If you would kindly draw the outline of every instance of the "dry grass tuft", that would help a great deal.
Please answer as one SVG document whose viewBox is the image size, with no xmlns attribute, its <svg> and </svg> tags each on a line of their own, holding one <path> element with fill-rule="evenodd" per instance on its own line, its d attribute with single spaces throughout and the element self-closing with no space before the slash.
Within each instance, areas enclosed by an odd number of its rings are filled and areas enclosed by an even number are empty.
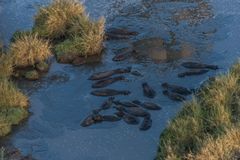
<svg viewBox="0 0 240 160">
<path fill-rule="evenodd" d="M 72 22 L 72 26 L 69 31 L 69 34 L 71 38 L 56 46 L 56 51 L 59 53 L 69 53 L 74 54 L 79 56 L 83 56 L 88 57 L 86 56 L 100 54 L 103 48 L 104 30 L 105 20 L 106 19 L 102 18 L 96 22 L 92 22 L 87 16 L 80 16 Z"/>
<path fill-rule="evenodd" d="M 240 158 L 240 129 L 238 128 L 234 128 L 226 131 L 226 135 L 219 137 L 216 140 L 212 138 L 210 138 L 206 140 L 206 144 L 196 156 L 191 155 L 189 159 L 194 160 L 207 160 L 205 159 L 212 160 L 236 160 Z"/>
<path fill-rule="evenodd" d="M 0 79 L 7 78 L 7 79 L 12 75 L 13 71 L 12 61 L 12 57 L 8 54 L 3 54 L 5 53 L 1 54 L 0 55 Z"/>
<path fill-rule="evenodd" d="M 10 49 L 10 53 L 12 54 L 13 58 L 13 64 L 17 67 L 22 67 L 33 66 L 37 63 L 41 62 L 47 59 L 48 59 L 51 54 L 50 46 L 48 41 L 43 40 L 38 37 L 38 34 L 29 34 L 31 35 L 27 35 L 19 36 L 16 40 L 16 41 L 11 44 Z"/>
<path fill-rule="evenodd" d="M 169 125 L 162 134 L 160 140 L 159 150 L 158 154 L 157 159 L 187 159 L 190 153 L 193 156 L 198 154 L 206 143 L 208 137 L 214 139 L 219 137 L 225 134 L 229 128 L 240 123 L 240 86 L 239 82 L 240 74 L 240 64 L 235 64 L 227 75 L 223 75 L 216 77 L 215 81 L 210 83 L 206 85 L 196 94 L 196 98 L 192 101 L 185 104 L 183 109 L 173 121 Z"/>
<path fill-rule="evenodd" d="M 10 82 L 6 79 L 2 79 L 0 82 L 0 89 L 1 87 L 0 94 L 0 108 L 5 107 L 15 107 L 26 108 L 28 105 L 28 98 L 22 93 L 20 91 L 12 82 Z"/>
<path fill-rule="evenodd" d="M 39 33 L 40 35 L 41 36 L 52 39 L 56 39 L 60 37 L 65 36 L 68 29 L 71 23 L 72 19 L 80 15 L 84 14 L 85 9 L 82 4 L 75 0 L 54 0 L 49 6 L 40 8 L 40 9 L 35 18 L 35 22 L 34 31 Z"/>
</svg>

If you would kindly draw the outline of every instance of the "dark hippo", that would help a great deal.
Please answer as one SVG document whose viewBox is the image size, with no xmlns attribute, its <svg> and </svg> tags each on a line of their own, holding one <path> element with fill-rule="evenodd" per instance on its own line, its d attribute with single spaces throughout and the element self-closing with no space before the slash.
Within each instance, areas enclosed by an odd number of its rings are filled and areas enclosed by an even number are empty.
<svg viewBox="0 0 240 160">
<path fill-rule="evenodd" d="M 141 108 L 137 107 L 131 107 L 129 108 L 124 108 L 124 111 L 130 114 L 138 117 L 143 117 L 151 115 L 148 113 L 148 112 Z"/>
<path fill-rule="evenodd" d="M 118 106 L 114 106 L 115 109 L 121 112 L 124 112 L 124 106 L 120 105 L 116 105 Z"/>
<path fill-rule="evenodd" d="M 145 82 L 146 83 L 142 83 L 142 84 L 144 95 L 145 96 L 149 98 L 154 98 L 156 96 L 156 92 Z"/>
<path fill-rule="evenodd" d="M 152 120 L 151 117 L 145 117 L 139 128 L 141 131 L 145 131 L 151 128 L 152 124 Z"/>
<path fill-rule="evenodd" d="M 107 34 L 111 33 L 109 34 L 120 35 L 128 35 L 126 36 L 133 35 L 138 35 L 139 33 L 134 31 L 130 31 L 126 29 L 118 28 L 111 28 L 107 30 L 106 32 Z"/>
<path fill-rule="evenodd" d="M 132 71 L 131 74 L 138 77 L 143 77 L 143 75 L 138 71 Z"/>
<path fill-rule="evenodd" d="M 127 102 L 116 101 L 112 102 L 116 105 L 119 105 L 127 107 L 138 107 L 140 106 L 136 104 L 131 102 L 125 101 Z"/>
<path fill-rule="evenodd" d="M 132 101 L 132 102 L 141 106 L 146 109 L 151 110 L 161 110 L 162 108 L 158 105 L 154 103 L 150 102 L 141 102 L 137 100 L 136 100 Z"/>
<path fill-rule="evenodd" d="M 127 124 L 135 125 L 139 124 L 139 119 L 136 117 L 132 115 L 128 114 L 124 114 L 123 119 Z"/>
<path fill-rule="evenodd" d="M 104 89 L 100 90 L 96 90 L 91 92 L 92 95 L 97 96 L 108 96 L 123 95 L 129 95 L 131 92 L 127 90 L 121 90 L 107 89 Z"/>
<path fill-rule="evenodd" d="M 119 121 L 122 119 L 118 117 L 113 115 L 103 115 L 102 118 L 103 116 L 103 121 L 113 122 L 118 121 Z"/>
<path fill-rule="evenodd" d="M 192 94 L 192 91 L 184 87 L 170 84 L 168 83 L 162 83 L 162 87 L 171 91 L 172 92 L 184 95 L 188 95 Z"/>
<path fill-rule="evenodd" d="M 130 53 L 123 53 L 115 55 L 112 59 L 114 61 L 123 61 L 129 58 L 130 57 Z"/>
<path fill-rule="evenodd" d="M 93 115 L 91 115 L 89 116 L 83 120 L 83 122 L 81 124 L 82 127 L 87 127 L 95 123 L 94 118 L 93 120 Z"/>
<path fill-rule="evenodd" d="M 211 65 L 205 64 L 194 62 L 185 62 L 181 64 L 182 66 L 186 68 L 197 69 L 209 69 L 216 70 L 220 68 L 216 65 Z"/>
<path fill-rule="evenodd" d="M 201 75 L 206 73 L 210 71 L 206 69 L 194 69 L 196 70 L 191 70 L 181 73 L 178 74 L 178 77 L 192 76 L 197 75 Z"/>
<path fill-rule="evenodd" d="M 110 108 L 112 106 L 113 102 L 113 100 L 116 98 L 112 97 L 110 97 L 105 101 L 104 101 L 102 105 L 99 107 L 103 110 L 106 110 Z"/>
<path fill-rule="evenodd" d="M 90 80 L 99 80 L 107 78 L 112 76 L 113 75 L 117 74 L 130 73 L 131 71 L 131 67 L 126 67 L 128 68 L 121 68 L 113 70 L 102 72 L 96 73 L 90 76 L 89 79 Z"/>
<path fill-rule="evenodd" d="M 164 89 L 163 94 L 171 99 L 171 100 L 176 101 L 185 101 L 186 100 L 185 97 L 182 96 L 176 93 L 170 93 L 169 91 L 165 90 Z"/>
<path fill-rule="evenodd" d="M 124 112 L 123 111 L 120 111 L 113 113 L 120 118 L 122 118 L 124 116 Z"/>
<path fill-rule="evenodd" d="M 92 116 L 92 120 L 93 119 L 95 123 L 99 123 L 103 121 L 103 116 L 99 114 L 95 114 Z"/>
<path fill-rule="evenodd" d="M 122 81 L 127 79 L 123 76 L 117 76 L 119 77 L 110 78 L 98 81 L 92 85 L 92 88 L 102 88 L 114 83 L 118 81 Z"/>
</svg>

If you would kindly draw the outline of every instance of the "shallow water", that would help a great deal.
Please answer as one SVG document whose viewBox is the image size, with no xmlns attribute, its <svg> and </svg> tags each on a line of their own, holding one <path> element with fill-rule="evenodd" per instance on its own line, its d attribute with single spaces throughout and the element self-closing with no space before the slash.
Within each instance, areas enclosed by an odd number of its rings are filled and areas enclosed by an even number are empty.
<svg viewBox="0 0 240 160">
<path fill-rule="evenodd" d="M 122 27 L 139 32 L 139 35 L 128 40 L 105 42 L 106 50 L 100 63 L 78 67 L 53 63 L 50 71 L 42 81 L 31 83 L 22 83 L 22 88 L 30 95 L 32 115 L 25 124 L 8 137 L 6 141 L 17 147 L 25 154 L 29 153 L 41 160 L 114 160 L 150 160 L 155 158 L 160 133 L 166 127 L 167 123 L 181 108 L 181 104 L 170 101 L 162 95 L 161 83 L 166 82 L 178 84 L 191 88 L 196 88 L 208 77 L 224 72 L 237 60 L 240 54 L 239 37 L 240 16 L 239 12 L 240 0 L 213 0 L 209 1 L 193 0 L 85 0 L 85 4 L 93 19 L 102 16 L 107 17 L 107 27 Z M 157 97 L 150 101 L 158 103 L 163 107 L 162 111 L 152 111 L 153 127 L 145 132 L 139 131 L 138 126 L 129 126 L 122 121 L 114 123 L 104 123 L 87 128 L 82 128 L 79 123 L 106 99 L 90 95 L 92 81 L 87 80 L 92 73 L 128 66 L 132 66 L 133 70 L 139 70 L 145 77 L 135 77 L 126 73 L 126 77 L 131 81 L 113 84 L 108 88 L 123 89 L 129 89 L 133 93 L 128 96 L 118 96 L 117 99 L 124 100 L 149 100 L 142 95 L 141 83 L 147 81 L 157 92 Z M 0 33 L 6 44 L 14 31 L 21 29 L 29 29 L 32 25 L 32 17 L 37 7 L 49 1 L 31 0 L 0 0 Z M 153 37 L 162 38 L 167 44 L 167 48 L 162 52 L 155 51 L 151 45 L 144 48 L 143 54 L 147 55 L 151 50 L 150 56 L 137 57 L 133 56 L 124 62 L 112 62 L 112 58 L 119 49 L 131 46 L 133 42 Z M 179 65 L 184 61 L 191 60 L 219 65 L 221 69 L 217 71 L 211 71 L 204 75 L 179 79 L 176 74 L 186 70 Z M 55 81 L 50 77 L 57 74 L 61 77 Z"/>
</svg>

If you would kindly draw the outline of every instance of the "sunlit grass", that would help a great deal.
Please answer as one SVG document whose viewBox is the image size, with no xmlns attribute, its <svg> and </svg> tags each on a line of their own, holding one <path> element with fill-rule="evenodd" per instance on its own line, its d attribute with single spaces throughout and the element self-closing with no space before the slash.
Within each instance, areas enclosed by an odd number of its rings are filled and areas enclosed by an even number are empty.
<svg viewBox="0 0 240 160">
<path fill-rule="evenodd" d="M 75 0 L 54 0 L 49 6 L 43 7 L 40 8 L 35 18 L 34 32 L 38 32 L 41 36 L 52 39 L 55 39 L 66 35 L 66 33 L 71 24 L 72 19 L 73 19 L 78 16 L 84 14 L 85 9 L 84 8 L 82 4 Z"/>
<path fill-rule="evenodd" d="M 0 89 L 1 87 L 0 94 L 0 137 L 3 136 L 4 136 L 10 132 L 11 130 L 11 126 L 14 125 L 18 124 L 21 121 L 26 118 L 28 114 L 27 109 L 29 104 L 28 99 L 12 82 L 7 79 L 1 79 L 0 82 Z"/>
<path fill-rule="evenodd" d="M 5 53 L 1 54 L 0 55 L 0 79 L 7 78 L 7 79 L 10 78 L 11 74 L 12 76 L 13 70 L 13 66 L 12 61 L 13 63 L 11 55 L 7 54 L 3 54 Z"/>
<path fill-rule="evenodd" d="M 38 34 L 25 34 L 21 36 L 19 36 L 17 37 L 15 41 L 16 42 L 11 43 L 10 48 L 10 54 L 12 54 L 13 58 L 13 64 L 17 67 L 22 67 L 33 66 L 37 63 L 44 61 L 49 58 L 49 57 L 51 54 L 50 45 L 48 41 L 43 39 L 39 38 Z"/>
<path fill-rule="evenodd" d="M 240 65 L 236 64 L 231 69 L 228 74 L 219 76 L 212 82 L 206 85 L 196 94 L 196 98 L 190 102 L 188 102 L 184 105 L 183 109 L 174 120 L 172 120 L 168 126 L 162 134 L 160 138 L 159 153 L 158 151 L 157 159 L 167 159 L 171 160 L 178 159 L 187 159 L 191 153 L 192 157 L 193 156 L 197 155 L 206 144 L 209 138 L 215 139 L 224 135 L 228 130 L 230 128 L 239 124 L 240 118 L 240 86 L 239 82 L 240 74 Z"/>
<path fill-rule="evenodd" d="M 189 155 L 189 159 L 194 160 L 207 160 L 205 159 L 212 160 L 238 160 L 236 159 L 240 158 L 240 129 L 239 127 L 235 127 L 228 130 L 226 130 L 226 135 L 221 136 L 216 139 L 215 139 L 211 137 L 206 140 L 206 145 L 204 145 L 197 155 Z"/>
<path fill-rule="evenodd" d="M 92 55 L 100 54 L 103 48 L 104 28 L 105 21 L 104 18 L 102 18 L 96 22 L 92 22 L 88 17 L 84 16 L 80 16 L 72 22 L 72 26 L 69 31 L 70 38 L 62 43 L 56 46 L 56 52 L 61 53 L 69 53 L 74 54 L 80 56 L 84 56 L 86 57 Z"/>
</svg>

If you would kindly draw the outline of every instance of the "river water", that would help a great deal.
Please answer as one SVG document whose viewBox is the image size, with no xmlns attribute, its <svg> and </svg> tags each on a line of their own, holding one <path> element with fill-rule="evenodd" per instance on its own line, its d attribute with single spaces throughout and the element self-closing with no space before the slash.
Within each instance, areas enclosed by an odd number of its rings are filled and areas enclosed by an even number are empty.
<svg viewBox="0 0 240 160">
<path fill-rule="evenodd" d="M 161 83 L 166 82 L 173 83 L 192 88 L 196 88 L 210 76 L 226 72 L 233 63 L 237 61 L 240 54 L 239 36 L 240 32 L 240 0 L 211 0 L 207 1 L 199 0 L 87 0 L 83 1 L 92 18 L 97 18 L 104 15 L 107 20 L 106 24 L 107 28 L 114 27 L 120 27 L 139 32 L 140 34 L 128 40 L 109 41 L 105 43 L 106 50 L 100 63 L 77 67 L 59 64 L 53 61 L 50 71 L 40 82 L 24 82 L 20 84 L 30 97 L 32 115 L 25 123 L 6 138 L 6 142 L 11 144 L 18 148 L 25 154 L 32 154 L 36 159 L 44 160 L 153 160 L 156 154 L 160 134 L 167 125 L 168 121 L 176 115 L 181 108 L 181 103 L 172 102 L 162 95 Z M 149 131 L 139 131 L 138 126 L 127 125 L 122 121 L 114 123 L 103 123 L 87 128 L 82 128 L 80 124 L 82 120 L 103 102 L 107 98 L 95 97 L 91 95 L 91 81 L 87 80 L 91 73 L 129 66 L 145 75 L 141 77 L 136 77 L 132 75 L 126 75 L 130 82 L 120 82 L 112 85 L 108 88 L 127 89 L 133 93 L 128 96 L 119 96 L 115 98 L 122 100 L 132 100 L 137 99 L 155 102 L 162 106 L 163 110 L 152 112 L 153 126 Z M 32 26 L 34 13 L 39 6 L 47 4 L 49 0 L 0 0 L 0 35 L 6 45 L 14 31 L 28 29 Z M 170 46 L 160 55 L 152 54 L 152 50 L 143 46 L 143 54 L 151 56 L 132 57 L 122 62 L 113 62 L 112 58 L 119 49 L 131 46 L 133 42 L 155 37 L 163 39 Z M 220 65 L 220 69 L 216 71 L 211 71 L 204 75 L 179 79 L 176 74 L 186 70 L 179 65 L 185 61 L 195 61 Z M 142 82 L 148 82 L 157 92 L 156 98 L 150 100 L 143 96 L 141 86 Z M 62 79 L 50 81 L 52 75 L 58 75 Z"/>
</svg>

